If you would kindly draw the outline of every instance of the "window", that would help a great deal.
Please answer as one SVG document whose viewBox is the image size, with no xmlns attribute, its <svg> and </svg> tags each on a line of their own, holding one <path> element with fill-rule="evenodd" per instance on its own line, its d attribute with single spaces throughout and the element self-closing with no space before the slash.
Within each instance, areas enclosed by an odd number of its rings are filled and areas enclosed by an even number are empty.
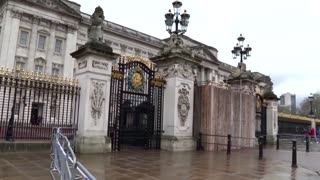
<svg viewBox="0 0 320 180">
<path fill-rule="evenodd" d="M 45 72 L 46 62 L 43 58 L 37 58 L 34 63 L 35 63 L 34 70 L 34 71 L 39 73 L 43 73 Z"/>
<path fill-rule="evenodd" d="M 63 65 L 53 63 L 52 66 L 52 74 L 53 76 L 57 76 L 61 75 L 62 69 L 63 69 Z"/>
<path fill-rule="evenodd" d="M 37 103 L 33 102 L 32 105 L 31 112 L 30 123 L 33 125 L 40 125 L 42 121 L 43 117 L 43 103 Z"/>
<path fill-rule="evenodd" d="M 25 70 L 25 63 L 23 62 L 16 62 L 16 69 L 23 70 Z"/>
<path fill-rule="evenodd" d="M 60 39 L 56 39 L 55 48 L 55 53 L 57 53 L 61 54 L 62 52 L 62 47 L 63 41 Z"/>
<path fill-rule="evenodd" d="M 27 58 L 26 57 L 16 56 L 15 59 L 15 68 L 18 69 L 26 71 Z"/>
<path fill-rule="evenodd" d="M 39 35 L 38 45 L 38 49 L 45 50 L 46 42 L 46 38 L 48 38 L 44 35 Z"/>
<path fill-rule="evenodd" d="M 56 68 L 52 68 L 52 74 L 53 76 L 57 76 L 60 75 L 60 69 Z"/>
<path fill-rule="evenodd" d="M 28 46 L 28 42 L 29 32 L 24 30 L 21 30 L 20 32 L 19 45 L 26 46 Z"/>
<path fill-rule="evenodd" d="M 42 73 L 43 73 L 43 66 L 41 65 L 35 65 L 35 72 Z"/>
</svg>

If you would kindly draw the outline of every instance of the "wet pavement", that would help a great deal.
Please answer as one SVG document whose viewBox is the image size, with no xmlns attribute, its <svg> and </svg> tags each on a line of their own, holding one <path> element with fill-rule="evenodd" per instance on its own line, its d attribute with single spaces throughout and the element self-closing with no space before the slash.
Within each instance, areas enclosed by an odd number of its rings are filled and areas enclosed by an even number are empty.
<svg viewBox="0 0 320 180">
<path fill-rule="evenodd" d="M 262 179 L 265 180 L 280 180 L 284 179 L 293 180 L 319 180 L 320 176 L 315 173 L 314 170 L 320 169 L 320 153 L 310 153 L 298 152 L 298 168 L 294 169 L 291 168 L 291 151 L 286 151 L 269 149 L 264 151 L 265 156 L 263 160 L 258 160 L 258 149 L 247 149 L 239 151 L 232 151 L 231 156 L 227 156 L 225 152 L 176 152 L 176 153 L 164 151 L 144 150 L 128 150 L 116 153 L 112 153 L 105 155 L 78 155 L 78 159 L 97 179 L 106 180 L 171 180 L 223 180 L 229 179 L 242 180 Z M 41 180 L 50 179 L 49 172 L 50 158 L 48 153 L 26 154 L 14 154 L 0 155 L 0 179 L 12 180 L 37 179 Z"/>
</svg>

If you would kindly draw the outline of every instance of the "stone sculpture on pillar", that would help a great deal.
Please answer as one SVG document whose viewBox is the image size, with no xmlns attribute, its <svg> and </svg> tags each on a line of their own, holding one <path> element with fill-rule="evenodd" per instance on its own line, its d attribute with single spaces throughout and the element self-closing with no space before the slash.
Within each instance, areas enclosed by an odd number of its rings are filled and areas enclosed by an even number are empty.
<svg viewBox="0 0 320 180">
<path fill-rule="evenodd" d="M 105 19 L 103 9 L 99 6 L 95 8 L 95 12 L 92 15 L 90 20 L 90 24 L 91 24 L 88 30 L 88 34 L 89 42 L 103 42 L 103 22 Z"/>
<path fill-rule="evenodd" d="M 91 18 L 91 25 L 88 31 L 88 36 L 89 38 L 87 43 L 79 48 L 76 52 L 71 53 L 71 56 L 76 59 L 77 64 L 76 69 L 75 76 L 79 81 L 81 87 L 80 108 L 78 128 L 76 139 L 76 151 L 80 153 L 105 153 L 111 151 L 111 140 L 108 136 L 108 123 L 110 91 L 112 68 L 112 62 L 116 60 L 120 55 L 113 53 L 113 49 L 105 43 L 103 43 L 103 33 L 102 29 L 104 18 L 102 7 L 97 7 Z"/>
</svg>

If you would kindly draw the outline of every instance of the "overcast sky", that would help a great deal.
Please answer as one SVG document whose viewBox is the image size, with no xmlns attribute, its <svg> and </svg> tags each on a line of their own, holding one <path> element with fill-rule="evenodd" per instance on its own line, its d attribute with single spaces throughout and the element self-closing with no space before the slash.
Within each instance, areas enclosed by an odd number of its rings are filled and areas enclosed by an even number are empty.
<svg viewBox="0 0 320 180">
<path fill-rule="evenodd" d="M 246 39 L 244 44 L 249 44 L 253 48 L 251 57 L 246 60 L 247 68 L 253 71 L 257 71 L 270 76 L 274 84 L 274 91 L 279 96 L 284 93 L 289 92 L 297 95 L 298 99 L 305 97 L 312 92 L 320 91 L 320 60 L 320 0 L 204 0 L 180 0 L 183 3 L 182 10 L 186 9 L 191 16 L 188 30 L 185 35 L 218 49 L 218 59 L 229 64 L 236 66 L 239 60 L 232 59 L 231 50 L 237 42 L 237 38 L 241 32 Z M 100 5 L 104 10 L 105 16 L 107 20 L 114 22 L 162 39 L 169 36 L 165 29 L 164 16 L 172 6 L 173 0 L 73 0 L 81 5 L 81 11 L 92 15 L 96 6 Z"/>
</svg>

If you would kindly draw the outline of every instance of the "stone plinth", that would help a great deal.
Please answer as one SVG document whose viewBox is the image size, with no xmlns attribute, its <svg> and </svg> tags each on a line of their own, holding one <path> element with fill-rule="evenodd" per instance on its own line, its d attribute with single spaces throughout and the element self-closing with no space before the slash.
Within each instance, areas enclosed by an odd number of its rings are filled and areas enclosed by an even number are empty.
<svg viewBox="0 0 320 180">
<path fill-rule="evenodd" d="M 76 139 L 76 151 L 82 153 L 105 153 L 111 151 L 111 141 L 107 134 L 109 106 L 112 65 L 112 61 L 115 61 L 119 55 L 114 53 L 111 47 L 101 43 L 88 43 L 83 46 L 77 51 L 71 54 L 76 60 L 76 71 L 75 76 L 79 81 L 81 89 L 80 106 L 78 128 Z"/>
<path fill-rule="evenodd" d="M 181 136 L 162 136 L 161 145 L 161 149 L 171 151 L 191 151 L 196 149 L 196 141 L 194 137 L 190 136 L 185 136 L 187 137 Z"/>
</svg>

